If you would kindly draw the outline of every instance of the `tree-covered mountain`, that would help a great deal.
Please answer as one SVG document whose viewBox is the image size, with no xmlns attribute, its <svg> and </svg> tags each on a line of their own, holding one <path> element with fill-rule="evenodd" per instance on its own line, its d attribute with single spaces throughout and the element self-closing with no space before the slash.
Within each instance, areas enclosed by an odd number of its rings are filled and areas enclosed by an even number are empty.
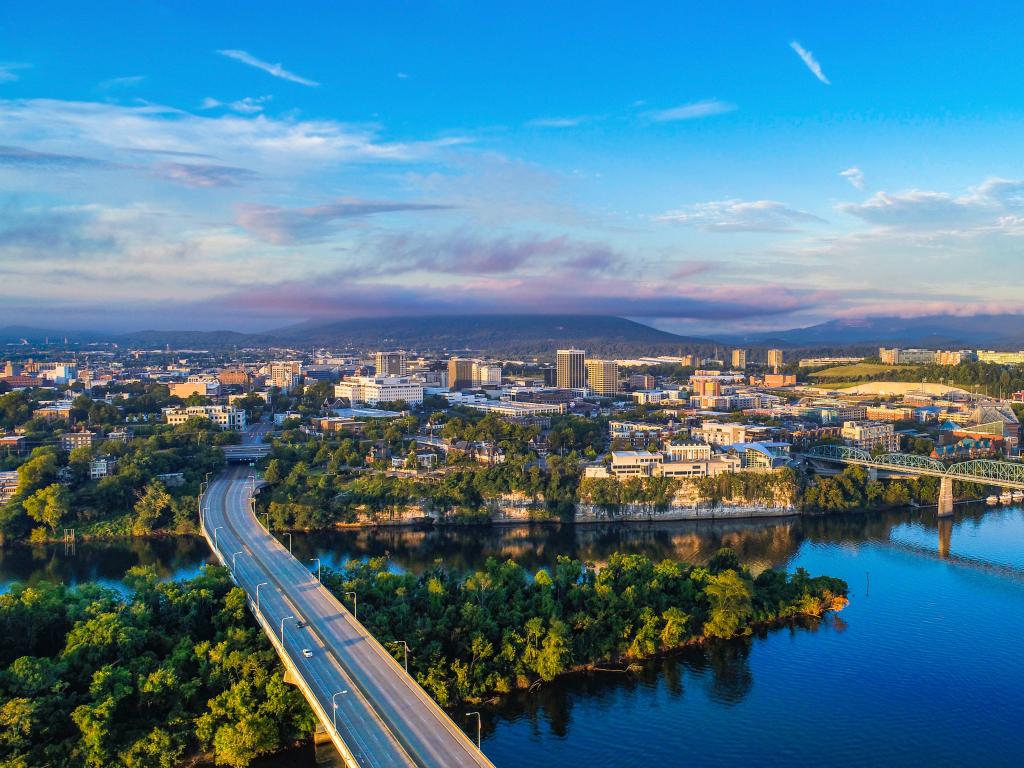
<svg viewBox="0 0 1024 768">
<path fill-rule="evenodd" d="M 736 341 L 759 345 L 774 344 L 793 347 L 828 347 L 892 345 L 910 347 L 939 348 L 983 348 L 1024 349 L 1024 314 L 992 314 L 968 316 L 934 315 L 910 318 L 892 317 L 877 317 L 853 319 L 838 319 L 807 327 L 748 336 Z"/>
<path fill-rule="evenodd" d="M 712 350 L 715 344 L 709 340 L 684 337 L 619 317 L 567 315 L 468 315 L 363 319 L 349 319 L 330 322 L 312 321 L 271 332 L 273 338 L 294 343 L 336 345 L 347 344 L 357 348 L 400 348 L 428 352 L 444 352 L 467 350 L 515 354 L 548 353 L 559 347 L 576 346 L 595 354 L 677 354 L 681 351 Z"/>
<path fill-rule="evenodd" d="M 594 355 L 679 354 L 685 352 L 711 353 L 717 348 L 713 341 L 681 336 L 620 317 L 568 315 L 466 315 L 445 316 L 343 319 L 334 321 L 310 321 L 262 333 L 245 333 L 227 330 L 206 331 L 146 330 L 120 334 L 74 333 L 19 327 L 0 329 L 0 343 L 18 344 L 23 338 L 32 344 L 63 343 L 65 336 L 70 344 L 104 342 L 132 348 L 217 349 L 281 346 L 295 348 L 318 346 L 364 350 L 392 348 L 428 353 L 450 353 L 466 351 L 512 355 L 552 354 L 556 348 L 579 347 Z"/>
</svg>

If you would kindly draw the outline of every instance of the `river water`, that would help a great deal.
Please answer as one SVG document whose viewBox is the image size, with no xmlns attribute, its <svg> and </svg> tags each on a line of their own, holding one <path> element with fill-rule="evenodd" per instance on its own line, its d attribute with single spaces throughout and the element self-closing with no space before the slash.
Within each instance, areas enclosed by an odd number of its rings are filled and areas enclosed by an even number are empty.
<svg viewBox="0 0 1024 768">
<path fill-rule="evenodd" d="M 842 613 L 816 625 L 783 629 L 657 661 L 639 674 L 600 673 L 558 682 L 483 711 L 483 749 L 497 766 L 792 766 L 1019 766 L 1024 764 L 1024 655 L 1019 651 L 1024 623 L 1024 510 L 1013 508 L 959 510 L 954 521 L 937 521 L 933 512 L 922 511 L 767 521 L 594 526 L 485 528 L 448 531 L 351 531 L 293 536 L 295 555 L 336 565 L 352 558 L 387 556 L 393 568 L 417 572 L 438 559 L 454 569 L 473 569 L 490 556 L 514 559 L 532 570 L 549 566 L 560 553 L 598 563 L 617 549 L 702 563 L 721 546 L 732 546 L 751 569 L 802 567 L 848 580 L 852 602 Z M 73 554 L 60 546 L 0 550 L 0 590 L 14 580 L 96 581 L 117 587 L 125 570 L 135 564 L 155 564 L 166 579 L 192 576 L 209 557 L 202 539 L 76 545 Z M 313 760 L 305 753 L 264 763 L 268 766 L 307 768 Z M 475 723 L 455 714 L 456 720 L 475 736 Z"/>
</svg>

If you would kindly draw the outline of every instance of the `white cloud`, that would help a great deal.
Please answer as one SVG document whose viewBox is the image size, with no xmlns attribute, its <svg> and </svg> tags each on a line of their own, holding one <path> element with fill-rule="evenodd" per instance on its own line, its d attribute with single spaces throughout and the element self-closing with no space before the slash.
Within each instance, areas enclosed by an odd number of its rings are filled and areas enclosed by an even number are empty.
<svg viewBox="0 0 1024 768">
<path fill-rule="evenodd" d="M 728 232 L 780 232 L 795 231 L 798 224 L 823 222 L 821 218 L 811 213 L 795 209 L 780 202 L 768 200 L 745 201 L 735 199 L 700 203 L 658 216 L 656 220 L 696 226 L 709 231 Z"/>
<path fill-rule="evenodd" d="M 862 203 L 844 203 L 837 206 L 839 210 L 859 218 L 867 223 L 891 228 L 944 231 L 968 227 L 1016 227 L 1024 211 L 1024 181 L 990 178 L 960 195 L 934 191 L 912 189 L 897 193 L 877 192 Z"/>
<path fill-rule="evenodd" d="M 866 187 L 865 177 L 863 171 L 858 167 L 852 167 L 838 173 L 840 176 L 845 178 L 853 187 L 859 190 L 864 190 Z"/>
<path fill-rule="evenodd" d="M 130 105 L 38 99 L 0 101 L 0 144 L 24 146 L 43 152 L 85 153 L 107 161 L 123 160 L 126 152 L 135 153 L 212 156 L 229 165 L 262 171 L 275 168 L 290 174 L 324 167 L 323 163 L 420 160 L 435 156 L 440 150 L 466 142 L 456 137 L 420 142 L 388 142 L 380 139 L 376 127 L 351 125 L 329 120 L 276 119 L 265 115 L 200 115 L 156 104 Z M 207 100 L 207 107 L 217 100 Z"/>
<path fill-rule="evenodd" d="M 0 83 L 17 81 L 21 76 L 17 74 L 17 70 L 24 69 L 32 66 L 26 63 L 10 62 L 0 62 Z"/>
<path fill-rule="evenodd" d="M 574 127 L 586 122 L 589 118 L 582 116 L 576 117 L 566 117 L 538 118 L 531 120 L 526 123 L 527 127 L 550 128 L 563 128 Z"/>
<path fill-rule="evenodd" d="M 708 99 L 662 110 L 655 110 L 645 113 L 646 117 L 655 122 L 671 122 L 698 119 L 730 112 L 736 109 L 736 105 L 714 99 Z"/>
<path fill-rule="evenodd" d="M 271 96 L 266 95 L 258 97 L 245 97 L 230 103 L 228 106 L 232 110 L 241 114 L 255 114 L 263 111 L 265 103 L 271 100 Z"/>
<path fill-rule="evenodd" d="M 221 55 L 231 58 L 266 72 L 274 77 L 310 87 L 318 87 L 319 83 L 286 70 L 281 64 L 267 62 L 260 59 L 243 50 L 231 49 L 221 49 L 216 52 Z"/>
<path fill-rule="evenodd" d="M 796 41 L 791 41 L 790 46 L 797 54 L 808 68 L 815 76 L 820 81 L 824 84 L 830 85 L 830 81 L 824 74 L 820 65 L 811 52 L 805 49 Z"/>
</svg>

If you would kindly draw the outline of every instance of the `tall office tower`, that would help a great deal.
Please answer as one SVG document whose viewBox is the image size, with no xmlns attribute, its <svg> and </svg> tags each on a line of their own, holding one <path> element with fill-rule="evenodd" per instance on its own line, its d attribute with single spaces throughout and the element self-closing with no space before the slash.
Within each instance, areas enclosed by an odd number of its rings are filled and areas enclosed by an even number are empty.
<svg viewBox="0 0 1024 768">
<path fill-rule="evenodd" d="M 586 376 L 585 351 L 574 349 L 557 350 L 556 361 L 556 384 L 558 388 L 571 389 L 581 389 L 586 387 Z"/>
<path fill-rule="evenodd" d="M 742 349 L 736 349 L 732 351 L 732 368 L 738 370 L 742 370 L 746 368 L 747 360 L 747 351 Z"/>
<path fill-rule="evenodd" d="M 449 359 L 448 372 L 448 385 L 450 390 L 458 390 L 468 388 L 473 386 L 474 361 L 471 359 L 466 359 L 455 357 Z"/>
<path fill-rule="evenodd" d="M 772 368 L 775 373 L 779 372 L 783 366 L 783 351 L 780 349 L 769 349 L 767 354 L 768 356 L 767 360 L 768 366 Z"/>
<path fill-rule="evenodd" d="M 268 382 L 270 386 L 280 388 L 282 392 L 290 392 L 300 387 L 302 378 L 301 373 L 302 361 L 285 361 L 283 362 L 272 362 L 270 365 L 269 378 Z"/>
<path fill-rule="evenodd" d="M 602 396 L 614 396 L 618 390 L 618 364 L 612 360 L 591 359 L 586 361 L 587 386 L 594 394 Z"/>
<path fill-rule="evenodd" d="M 402 351 L 392 352 L 382 352 L 378 351 L 375 355 L 376 376 L 404 376 L 407 372 L 407 364 L 406 353 Z"/>
</svg>

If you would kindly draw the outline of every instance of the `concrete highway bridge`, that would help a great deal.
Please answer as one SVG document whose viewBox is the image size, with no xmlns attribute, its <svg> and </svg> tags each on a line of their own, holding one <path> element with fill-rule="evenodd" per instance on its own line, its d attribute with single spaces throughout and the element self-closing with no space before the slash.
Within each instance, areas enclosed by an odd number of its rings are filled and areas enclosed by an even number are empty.
<svg viewBox="0 0 1024 768">
<path fill-rule="evenodd" d="M 952 482 L 956 480 L 1016 490 L 1024 490 L 1024 463 L 983 459 L 975 459 L 949 465 L 932 458 L 913 454 L 893 453 L 874 455 L 865 450 L 847 446 L 820 445 L 799 454 L 807 460 L 862 466 L 866 467 L 874 478 L 879 471 L 905 476 L 928 476 L 941 478 L 938 511 L 940 516 L 952 515 L 953 511 Z"/>
<path fill-rule="evenodd" d="M 231 445 L 221 446 L 226 460 L 230 463 L 247 462 L 257 461 L 270 455 L 272 446 L 268 444 L 256 443 L 247 443 L 238 445 Z"/>
<path fill-rule="evenodd" d="M 368 767 L 467 768 L 494 767 L 478 748 L 337 599 L 282 544 L 262 527 L 252 513 L 253 495 L 259 484 L 246 467 L 232 466 L 210 483 L 201 501 L 201 529 L 220 562 L 231 571 L 233 580 L 249 594 L 249 607 L 285 665 L 287 682 L 298 686 L 347 768 Z"/>
</svg>

